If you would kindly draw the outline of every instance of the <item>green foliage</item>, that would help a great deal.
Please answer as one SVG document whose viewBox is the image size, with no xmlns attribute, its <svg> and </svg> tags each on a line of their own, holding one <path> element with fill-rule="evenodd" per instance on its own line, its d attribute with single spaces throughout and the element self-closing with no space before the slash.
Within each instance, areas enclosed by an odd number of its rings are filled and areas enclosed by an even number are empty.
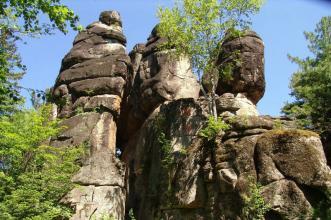
<svg viewBox="0 0 331 220">
<path fill-rule="evenodd" d="M 37 1 L 33 0 L 27 0 L 23 1 L 19 0 L 0 0 L 0 16 L 4 17 L 8 16 L 8 12 L 13 17 L 22 19 L 23 22 L 22 29 L 23 30 L 28 33 L 50 33 L 52 29 L 57 28 L 62 32 L 66 33 L 68 24 L 73 28 L 77 30 L 80 26 L 77 26 L 78 16 L 71 10 L 66 6 L 60 3 L 60 0 L 41 0 Z M 41 24 L 39 20 L 40 14 L 44 14 L 48 17 L 50 22 Z"/>
<path fill-rule="evenodd" d="M 173 148 L 172 150 L 171 142 L 166 136 L 163 130 L 165 124 L 165 120 L 167 120 L 162 116 L 158 116 L 155 121 L 155 125 L 154 127 L 156 132 L 157 138 L 157 140 L 160 146 L 161 152 L 161 159 L 162 157 L 161 163 L 164 168 L 170 168 L 174 161 Z"/>
<path fill-rule="evenodd" d="M 261 194 L 261 185 L 257 183 L 257 184 L 252 181 L 251 182 L 249 186 L 249 190 L 248 195 L 244 197 L 244 206 L 242 210 L 242 214 L 244 218 L 244 219 L 251 220 L 263 220 L 264 218 L 264 214 L 270 210 L 270 205 L 265 202 L 264 199 Z"/>
<path fill-rule="evenodd" d="M 228 130 L 230 129 L 230 125 L 224 122 L 220 116 L 216 121 L 214 117 L 211 116 L 208 118 L 208 122 L 206 127 L 199 132 L 199 135 L 202 137 L 206 138 L 208 141 L 214 139 L 219 133 L 219 132 Z"/>
<path fill-rule="evenodd" d="M 244 29 L 250 25 L 249 16 L 254 13 L 258 12 L 263 2 L 262 0 L 206 0 L 202 1 L 198 0 L 177 0 L 173 9 L 164 8 L 159 8 L 158 15 L 160 22 L 158 29 L 159 33 L 168 40 L 162 47 L 169 49 L 176 48 L 176 54 L 187 56 L 191 58 L 193 68 L 200 77 L 203 72 L 213 72 L 215 67 L 215 61 L 217 50 L 226 33 L 237 28 Z"/>
<path fill-rule="evenodd" d="M 249 16 L 258 12 L 264 1 L 261 0 L 176 0 L 173 8 L 159 8 L 157 14 L 160 20 L 157 30 L 161 37 L 168 40 L 160 46 L 160 49 L 165 49 L 171 52 L 170 54 L 174 54 L 177 58 L 186 57 L 190 58 L 193 71 L 197 74 L 201 85 L 202 74 L 205 74 L 209 95 L 205 90 L 205 88 L 201 86 L 202 91 L 209 102 L 209 113 L 213 115 L 217 120 L 217 111 L 215 101 L 215 91 L 220 74 L 228 79 L 234 66 L 228 64 L 223 66 L 223 63 L 218 63 L 217 61 L 220 45 L 227 34 L 234 35 L 240 32 L 235 29 L 243 30 L 250 26 Z"/>
<path fill-rule="evenodd" d="M 283 125 L 281 120 L 279 119 L 278 119 L 274 120 L 273 130 L 274 129 L 278 129 L 276 130 L 283 129 L 284 126 Z"/>
<path fill-rule="evenodd" d="M 331 219 L 331 204 L 330 200 L 325 199 L 321 201 L 320 202 L 317 206 L 313 208 L 313 219 L 327 219 L 327 220 Z"/>
<path fill-rule="evenodd" d="M 106 214 L 102 214 L 100 218 L 97 219 L 96 217 L 92 217 L 92 220 L 115 220 L 115 219 L 112 214 L 110 214 L 104 213 Z"/>
<path fill-rule="evenodd" d="M 136 220 L 135 216 L 134 215 L 133 209 L 130 209 L 129 212 L 129 219 L 132 220 Z"/>
<path fill-rule="evenodd" d="M 77 23 L 79 18 L 66 6 L 61 4 L 59 0 L 40 0 L 36 1 L 32 0 L 0 0 L 0 115 L 9 114 L 16 110 L 19 105 L 23 103 L 23 99 L 19 93 L 20 88 L 18 85 L 18 81 L 23 76 L 26 71 L 26 67 L 22 63 L 21 57 L 17 51 L 16 43 L 24 36 L 38 36 L 44 34 L 50 34 L 52 30 L 57 29 L 66 34 L 68 23 L 74 30 L 80 30 L 81 28 Z M 47 23 L 39 23 L 39 17 L 42 13 L 51 20 Z"/>
<path fill-rule="evenodd" d="M 299 70 L 293 74 L 291 81 L 290 87 L 292 91 L 291 95 L 295 98 L 295 101 L 291 103 L 287 103 L 283 108 L 282 112 L 293 118 L 297 119 L 302 127 L 314 129 L 321 132 L 325 130 L 331 129 L 331 16 L 323 17 L 317 25 L 314 32 L 305 32 L 305 36 L 308 41 L 308 47 L 312 53 L 312 56 L 302 59 L 295 57 L 289 56 L 290 60 L 299 66 Z"/>
<path fill-rule="evenodd" d="M 83 154 L 83 147 L 60 148 L 52 147 L 45 144 L 49 138 L 57 134 L 60 130 L 57 121 L 50 121 L 51 106 L 43 106 L 36 110 L 31 110 L 14 113 L 12 116 L 4 116 L 0 117 L 0 219 L 61 219 L 70 217 L 71 209 L 59 204 L 59 200 L 69 191 L 74 187 L 70 180 L 73 174 L 78 171 L 79 165 L 76 163 Z"/>
<path fill-rule="evenodd" d="M 171 141 L 170 140 L 166 138 L 166 136 L 164 132 L 159 132 L 158 137 L 158 141 L 161 147 L 162 154 L 162 158 L 161 162 L 163 167 L 168 168 L 173 164 L 174 160 L 173 150 L 171 145 Z"/>
<path fill-rule="evenodd" d="M 14 17 L 5 17 L 0 15 L 0 115 L 7 114 L 14 111 L 17 107 L 17 105 L 22 104 L 23 100 L 19 93 L 19 90 L 17 81 L 22 77 L 25 72 L 26 68 L 22 63 L 21 58 L 17 52 L 16 42 L 19 38 L 12 33 L 15 31 L 15 25 L 16 21 Z M 10 24 L 8 20 L 14 20 L 15 22 L 14 24 Z"/>
</svg>

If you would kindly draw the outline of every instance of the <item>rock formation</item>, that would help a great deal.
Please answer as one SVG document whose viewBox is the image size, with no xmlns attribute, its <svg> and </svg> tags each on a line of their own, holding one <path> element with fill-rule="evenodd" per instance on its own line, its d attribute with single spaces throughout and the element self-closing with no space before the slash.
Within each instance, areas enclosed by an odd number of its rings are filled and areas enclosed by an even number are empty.
<svg viewBox="0 0 331 220">
<path fill-rule="evenodd" d="M 73 182 L 80 185 L 63 198 L 62 202 L 74 207 L 75 213 L 72 219 L 98 219 L 110 213 L 115 219 L 123 219 L 125 215 L 126 192 L 125 164 L 115 156 L 116 146 L 117 120 L 120 114 L 121 104 L 128 78 L 132 70 L 130 58 L 126 53 L 125 48 L 126 39 L 122 32 L 120 14 L 114 11 L 106 11 L 101 13 L 99 21 L 88 25 L 86 29 L 78 34 L 74 41 L 73 47 L 62 61 L 61 71 L 56 81 L 53 91 L 53 98 L 58 107 L 58 118 L 67 118 L 61 123 L 65 128 L 64 132 L 56 139 L 51 141 L 52 145 L 58 146 L 79 145 L 84 144 L 90 147 L 90 157 L 85 163 L 77 175 L 73 177 Z"/>
<path fill-rule="evenodd" d="M 259 194 L 271 208 L 265 215 L 265 219 L 313 219 L 313 208 L 317 209 L 323 201 L 324 208 L 330 209 L 331 171 L 327 164 L 320 138 L 316 133 L 296 129 L 292 122 L 284 118 L 273 118 L 269 116 L 260 116 L 255 105 L 262 97 L 265 89 L 263 59 L 263 41 L 253 32 L 248 32 L 239 38 L 229 38 L 224 41 L 218 60 L 223 63 L 233 63 L 239 57 L 241 61 L 239 66 L 234 66 L 230 80 L 220 78 L 216 91 L 216 106 L 219 114 L 231 128 L 220 132 L 210 139 L 201 136 L 201 130 L 206 128 L 208 120 L 208 102 L 205 97 L 199 97 L 200 87 L 190 67 L 189 60 L 184 57 L 177 59 L 169 55 L 171 51 L 161 50 L 158 46 L 166 40 L 159 36 L 155 27 L 145 44 L 137 44 L 128 55 L 125 50 L 126 39 L 122 32 L 119 13 L 112 11 L 101 12 L 99 21 L 91 24 L 75 38 L 73 48 L 63 59 L 61 70 L 53 90 L 54 103 L 58 106 L 58 117 L 63 119 L 62 123 L 66 129 L 50 143 L 55 146 L 67 146 L 84 144 L 90 147 L 90 154 L 79 171 L 71 180 L 79 185 L 63 198 L 62 202 L 72 207 L 75 212 L 72 219 L 82 220 L 112 217 L 117 220 L 130 219 L 129 213 L 139 220 L 157 220 L 162 219 L 191 220 L 248 219 L 244 212 L 252 187 L 260 183 Z M 237 58 L 230 56 L 235 53 Z"/>
<path fill-rule="evenodd" d="M 247 31 L 238 36 L 233 36 L 229 33 L 221 46 L 217 61 L 217 65 L 219 66 L 221 75 L 227 69 L 233 73 L 229 76 L 227 75 L 219 78 L 216 88 L 216 94 L 222 95 L 224 93 L 235 93 L 233 94 L 241 93 L 244 95 L 255 104 L 263 97 L 265 89 L 264 66 L 264 44 L 261 38 L 253 31 Z"/>
<path fill-rule="evenodd" d="M 192 98 L 197 99 L 199 96 L 200 87 L 195 76 L 193 74 L 191 70 L 189 61 L 187 58 L 183 57 L 177 60 L 170 56 L 169 51 L 160 50 L 158 47 L 164 40 L 158 36 L 156 25 L 149 37 L 146 44 L 137 44 L 134 48 L 130 55 L 132 59 L 133 67 L 133 73 L 131 77 L 132 81 L 130 84 L 132 85 L 128 92 L 127 103 L 123 105 L 124 110 L 121 119 L 121 126 L 119 134 L 120 138 L 127 141 L 140 127 L 155 108 L 166 101 L 170 101 L 185 98 Z"/>
</svg>

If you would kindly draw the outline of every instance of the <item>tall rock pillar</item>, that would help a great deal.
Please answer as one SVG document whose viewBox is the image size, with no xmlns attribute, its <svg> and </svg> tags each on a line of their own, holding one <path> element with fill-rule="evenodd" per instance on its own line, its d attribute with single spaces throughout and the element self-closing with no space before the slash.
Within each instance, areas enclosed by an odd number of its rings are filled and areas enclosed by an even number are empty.
<svg viewBox="0 0 331 220">
<path fill-rule="evenodd" d="M 53 91 L 53 98 L 58 107 L 58 117 L 64 119 L 62 123 L 65 129 L 57 139 L 53 140 L 51 144 L 55 146 L 65 146 L 87 144 L 90 148 L 90 156 L 79 172 L 73 177 L 72 181 L 79 185 L 61 200 L 75 209 L 75 213 L 72 218 L 76 220 L 99 219 L 106 216 L 124 220 L 126 195 L 125 184 L 125 165 L 115 157 L 116 147 L 116 136 L 117 126 L 116 122 L 120 112 L 120 108 L 128 73 L 131 68 L 130 59 L 125 50 L 126 39 L 122 32 L 122 25 L 119 13 L 115 11 L 105 11 L 100 14 L 99 21 L 88 25 L 86 29 L 78 34 L 74 40 L 73 47 L 63 60 L 60 73 L 56 81 Z"/>
</svg>

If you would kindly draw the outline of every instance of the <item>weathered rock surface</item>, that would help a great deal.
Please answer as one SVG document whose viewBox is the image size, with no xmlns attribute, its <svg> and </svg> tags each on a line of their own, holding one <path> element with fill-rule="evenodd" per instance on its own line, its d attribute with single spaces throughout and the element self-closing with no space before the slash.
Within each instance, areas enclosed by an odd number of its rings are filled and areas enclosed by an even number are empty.
<svg viewBox="0 0 331 220">
<path fill-rule="evenodd" d="M 259 116 L 249 116 L 234 118 L 232 122 L 232 129 L 225 134 L 217 136 L 215 142 L 208 142 L 199 136 L 199 131 L 206 120 L 207 113 L 203 111 L 199 102 L 189 99 L 184 99 L 163 104 L 149 117 L 125 150 L 123 158 L 129 166 L 130 185 L 129 208 L 135 209 L 137 219 L 157 219 L 164 217 L 179 219 L 243 219 L 242 210 L 245 206 L 245 197 L 248 193 L 252 183 L 262 183 L 261 194 L 267 203 L 271 206 L 271 210 L 265 215 L 266 219 L 294 219 L 299 215 L 306 219 L 312 218 L 312 208 L 317 206 L 319 200 L 329 199 L 331 171 L 327 165 L 320 139 L 315 133 L 292 129 L 286 129 L 274 130 L 272 121 Z M 160 141 L 163 132 L 168 142 Z M 230 137 L 229 133 L 237 133 Z M 170 164 L 164 162 L 170 160 Z"/>
<path fill-rule="evenodd" d="M 165 102 L 185 98 L 192 98 L 197 99 L 199 96 L 200 87 L 195 76 L 193 75 L 189 60 L 184 57 L 178 60 L 173 59 L 170 55 L 170 51 L 161 51 L 158 47 L 164 40 L 159 37 L 155 28 L 154 28 L 145 46 L 141 45 L 137 45 L 131 53 L 132 60 L 133 64 L 132 87 L 128 97 L 126 106 L 124 107 L 126 112 L 123 115 L 123 128 L 119 128 L 124 131 L 124 135 L 120 135 L 124 139 L 128 136 L 132 136 L 139 128 L 151 112 L 159 105 Z"/>
<path fill-rule="evenodd" d="M 68 84 L 77 81 L 94 78 L 103 77 L 121 77 L 125 79 L 128 71 L 128 65 L 130 62 L 128 59 L 127 55 L 110 55 L 103 58 L 90 60 L 85 62 L 74 65 L 73 67 L 64 71 L 60 73 L 56 82 L 57 85 Z"/>
<path fill-rule="evenodd" d="M 230 77 L 220 77 L 216 91 L 217 94 L 221 95 L 224 93 L 242 93 L 255 104 L 263 97 L 265 89 L 264 64 L 264 45 L 262 40 L 255 32 L 247 31 L 242 37 L 228 37 L 221 46 L 221 52 L 218 58 L 218 65 L 222 64 L 220 68 L 230 65 L 232 66 L 233 71 Z"/>
<path fill-rule="evenodd" d="M 115 157 L 114 153 L 109 149 L 102 149 L 92 154 L 86 163 L 77 174 L 73 177 L 72 182 L 82 185 L 107 186 L 116 186 L 124 188 L 125 186 L 125 178 L 124 180 L 125 172 L 125 167 L 123 163 L 119 159 Z"/>
<path fill-rule="evenodd" d="M 125 52 L 126 39 L 122 31 L 122 24 L 119 13 L 114 11 L 105 11 L 100 14 L 99 21 L 91 24 L 75 38 L 73 49 L 63 59 L 61 71 L 56 81 L 53 91 L 53 97 L 58 109 L 58 117 L 63 119 L 64 130 L 58 137 L 51 140 L 50 144 L 58 147 L 84 144 L 90 147 L 90 154 L 79 171 L 71 180 L 78 185 L 63 198 L 62 202 L 75 209 L 72 219 L 79 220 L 111 218 L 118 220 L 129 219 L 129 210 L 132 210 L 136 220 L 157 220 L 161 219 L 192 220 L 246 219 L 244 212 L 252 187 L 261 184 L 257 193 L 271 208 L 265 215 L 265 220 L 284 219 L 313 219 L 313 209 L 323 211 L 330 210 L 331 175 L 319 136 L 315 133 L 296 129 L 295 123 L 288 118 L 280 117 L 260 116 L 255 105 L 263 95 L 265 89 L 263 59 L 263 41 L 253 32 L 248 32 L 239 38 L 228 37 L 222 45 L 222 52 L 217 59 L 225 65 L 233 65 L 232 79 L 219 78 L 215 101 L 218 114 L 231 128 L 226 131 L 221 131 L 213 138 L 202 137 L 199 132 L 208 125 L 208 102 L 206 97 L 199 97 L 200 87 L 191 69 L 189 60 L 185 58 L 175 59 L 170 56 L 171 51 L 161 51 L 159 45 L 166 40 L 158 35 L 155 27 L 145 44 L 137 44 L 128 56 Z M 239 58 L 240 65 L 234 65 Z"/>
<path fill-rule="evenodd" d="M 62 199 L 62 203 L 70 205 L 75 211 L 75 214 L 71 218 L 72 220 L 95 219 L 111 218 L 120 219 L 124 219 L 125 209 L 125 192 L 122 187 L 110 186 L 96 186 L 90 185 L 88 186 L 81 186 L 73 190 Z"/>
<path fill-rule="evenodd" d="M 56 81 L 53 91 L 54 102 L 58 105 L 58 117 L 65 118 L 75 115 L 75 111 L 77 111 L 77 107 L 82 107 L 82 111 L 92 111 L 100 107 L 105 107 L 104 111 L 109 111 L 118 115 L 120 111 L 119 106 L 122 100 L 127 83 L 128 78 L 131 74 L 132 70 L 130 57 L 125 52 L 125 46 L 126 40 L 123 34 L 119 13 L 114 11 L 101 12 L 100 21 L 88 25 L 85 31 L 80 32 L 74 40 L 74 45 L 70 52 L 63 58 L 61 71 Z M 115 95 L 120 98 L 114 107 L 108 106 L 112 103 L 106 95 Z M 99 96 L 104 94 L 104 99 Z M 87 103 L 84 103 L 85 99 Z M 92 97 L 97 96 L 97 98 Z"/>
<path fill-rule="evenodd" d="M 230 93 L 226 93 L 215 99 L 216 105 L 216 107 L 218 112 L 222 112 L 227 111 L 232 113 L 235 115 L 239 115 L 246 116 L 244 115 L 251 116 L 258 116 L 259 114 L 257 110 L 255 105 L 243 95 L 239 93 L 235 96 Z"/>
<path fill-rule="evenodd" d="M 99 22 L 95 22 L 87 26 L 85 30 L 79 33 L 74 40 L 73 47 L 70 52 L 66 55 L 62 61 L 62 65 L 61 70 L 67 69 L 74 65 L 91 59 L 95 59 L 102 58 L 106 56 L 117 54 L 125 54 L 125 49 L 126 39 L 122 31 L 120 16 L 118 12 L 111 11 L 107 11 L 100 15 Z M 114 15 L 115 12 L 118 15 Z"/>
<path fill-rule="evenodd" d="M 76 113 L 77 112 L 81 109 L 81 110 L 86 112 L 95 111 L 99 111 L 103 110 L 111 112 L 115 116 L 119 115 L 120 111 L 121 100 L 120 96 L 115 95 L 111 95 L 105 94 L 107 95 L 100 95 L 89 97 L 88 96 L 77 99 L 73 105 L 73 109 Z"/>
<path fill-rule="evenodd" d="M 80 220 L 100 219 L 110 217 L 121 220 L 125 218 L 126 191 L 126 165 L 116 157 L 117 120 L 120 113 L 122 100 L 127 81 L 127 77 L 131 71 L 131 59 L 125 52 L 126 39 L 122 32 L 121 22 L 119 14 L 114 11 L 101 12 L 99 22 L 95 22 L 88 26 L 86 30 L 78 34 L 75 39 L 73 49 L 63 58 L 61 71 L 56 81 L 53 91 L 53 98 L 58 107 L 58 117 L 63 118 L 62 124 L 65 129 L 58 137 L 52 140 L 50 144 L 54 146 L 70 146 L 85 145 L 89 147 L 90 154 L 79 171 L 71 180 L 78 185 L 62 199 L 63 203 L 67 204 L 74 209 L 74 214 L 71 219 Z"/>
</svg>

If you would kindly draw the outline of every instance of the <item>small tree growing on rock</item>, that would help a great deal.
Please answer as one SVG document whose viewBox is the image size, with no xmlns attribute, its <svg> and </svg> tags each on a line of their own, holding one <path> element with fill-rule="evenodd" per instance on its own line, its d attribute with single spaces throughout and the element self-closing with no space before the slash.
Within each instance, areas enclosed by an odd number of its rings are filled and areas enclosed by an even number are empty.
<svg viewBox="0 0 331 220">
<path fill-rule="evenodd" d="M 217 120 L 217 112 L 215 104 L 215 90 L 219 75 L 219 69 L 222 64 L 216 65 L 217 54 L 219 51 L 219 47 L 227 33 L 234 34 L 240 34 L 240 30 L 246 30 L 250 25 L 250 15 L 257 13 L 263 4 L 263 0 L 197 0 L 177 0 L 173 8 L 159 8 L 158 15 L 160 22 L 158 29 L 161 36 L 167 39 L 167 42 L 160 46 L 164 49 L 169 49 L 176 48 L 175 53 L 176 57 L 187 56 L 191 59 L 192 69 L 198 76 L 200 83 L 202 92 L 209 101 L 209 109 L 215 120 Z M 201 83 L 202 75 L 208 73 L 210 82 L 210 86 L 208 94 L 203 88 Z"/>
</svg>

